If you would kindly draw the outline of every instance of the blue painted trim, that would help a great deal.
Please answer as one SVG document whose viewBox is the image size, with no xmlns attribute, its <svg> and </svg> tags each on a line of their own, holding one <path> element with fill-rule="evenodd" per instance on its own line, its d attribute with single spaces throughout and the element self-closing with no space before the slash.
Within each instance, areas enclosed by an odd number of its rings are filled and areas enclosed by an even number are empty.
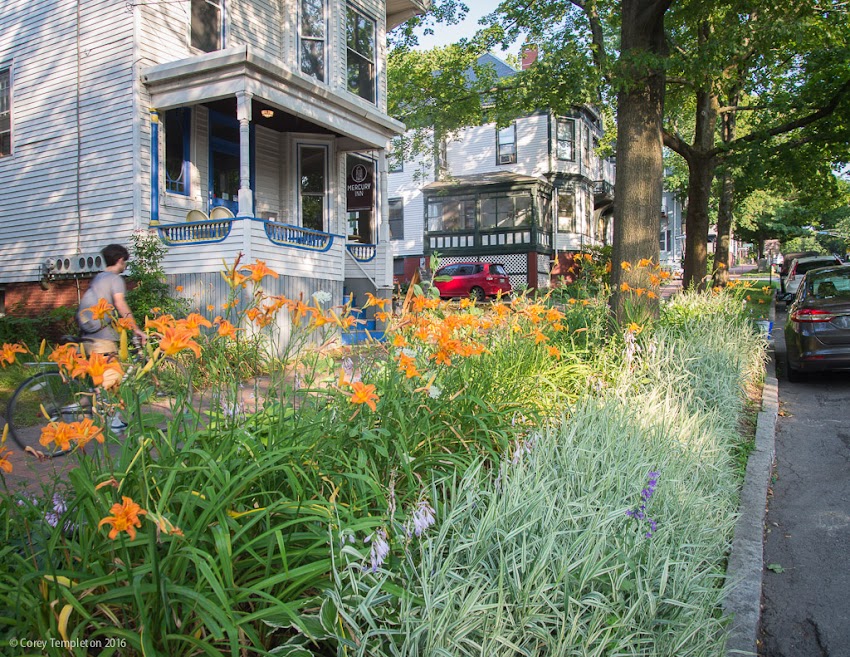
<svg viewBox="0 0 850 657">
<path fill-rule="evenodd" d="M 214 151 L 236 156 L 238 160 L 240 156 L 240 146 L 239 141 L 233 142 L 217 137 L 213 138 L 213 128 L 214 124 L 224 125 L 236 129 L 237 135 L 239 134 L 239 121 L 233 117 L 210 110 L 208 122 L 209 150 L 208 183 L 208 212 L 218 206 L 224 206 L 231 210 L 234 214 L 238 214 L 238 187 L 236 199 L 232 201 L 226 201 L 220 198 L 213 199 L 214 179 L 213 155 Z M 253 194 L 254 212 L 256 209 L 255 152 L 255 125 L 251 121 L 249 137 L 249 184 Z"/>
<path fill-rule="evenodd" d="M 353 259 L 359 262 L 364 263 L 374 260 L 377 254 L 377 244 L 347 244 L 346 248 Z M 367 248 L 372 247 L 372 254 L 369 258 L 358 257 L 355 253 L 356 250 L 363 248 Z"/>
<path fill-rule="evenodd" d="M 150 224 L 157 224 L 159 221 L 159 122 L 159 116 L 156 110 L 150 110 L 151 124 L 151 187 L 150 200 L 151 204 L 150 211 Z"/>
<path fill-rule="evenodd" d="M 234 218 L 232 219 L 221 219 L 193 222 L 187 222 L 174 224 L 160 225 L 156 227 L 160 240 L 165 244 L 172 246 L 189 246 L 203 244 L 219 243 L 225 241 L 230 234 L 233 222 L 239 219 Z M 168 233 L 184 231 L 187 233 L 194 232 L 200 232 L 204 226 L 218 227 L 222 227 L 226 224 L 226 229 L 221 236 L 210 239 L 196 239 L 174 240 L 168 237 Z"/>
<path fill-rule="evenodd" d="M 269 241 L 277 245 L 317 252 L 327 252 L 333 244 L 335 238 L 341 236 L 305 228 L 262 219 L 255 219 L 263 222 L 265 231 Z M 272 236 L 274 230 L 282 232 L 291 232 L 293 236 L 298 235 L 300 237 L 293 237 L 293 242 Z M 311 245 L 312 240 L 318 244 Z"/>
</svg>

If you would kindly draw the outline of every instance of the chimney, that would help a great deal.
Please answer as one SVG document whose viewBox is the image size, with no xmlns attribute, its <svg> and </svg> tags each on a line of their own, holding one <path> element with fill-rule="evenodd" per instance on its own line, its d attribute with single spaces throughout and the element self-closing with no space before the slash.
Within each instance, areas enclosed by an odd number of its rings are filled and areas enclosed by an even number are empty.
<svg viewBox="0 0 850 657">
<path fill-rule="evenodd" d="M 538 49 L 536 44 L 527 44 L 522 45 L 521 52 L 521 66 L 522 70 L 526 70 L 537 61 L 538 55 Z"/>
</svg>

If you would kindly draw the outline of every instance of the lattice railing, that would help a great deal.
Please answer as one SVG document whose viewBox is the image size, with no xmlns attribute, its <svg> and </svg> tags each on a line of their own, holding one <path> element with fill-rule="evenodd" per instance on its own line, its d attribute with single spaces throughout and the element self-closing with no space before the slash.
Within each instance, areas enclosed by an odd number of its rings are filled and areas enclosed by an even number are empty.
<svg viewBox="0 0 850 657">
<path fill-rule="evenodd" d="M 180 223 L 155 226 L 162 242 L 171 246 L 203 243 L 220 242 L 226 239 L 231 231 L 234 219 L 227 219 Z"/>
<path fill-rule="evenodd" d="M 358 262 L 369 262 L 375 258 L 377 250 L 377 245 L 371 244 L 353 243 L 355 244 L 347 244 L 346 247 L 350 255 Z"/>
<path fill-rule="evenodd" d="M 263 222 L 268 239 L 275 244 L 317 251 L 327 251 L 333 243 L 334 235 L 320 231 L 266 220 Z"/>
</svg>

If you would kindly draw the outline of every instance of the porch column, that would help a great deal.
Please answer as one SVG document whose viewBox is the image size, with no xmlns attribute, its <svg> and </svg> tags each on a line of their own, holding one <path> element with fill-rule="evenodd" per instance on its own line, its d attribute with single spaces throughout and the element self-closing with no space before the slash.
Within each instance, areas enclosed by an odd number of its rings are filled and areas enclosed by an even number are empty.
<svg viewBox="0 0 850 657">
<path fill-rule="evenodd" d="M 159 116 L 156 109 L 152 108 L 150 110 L 151 134 L 151 150 L 150 156 L 151 163 L 150 186 L 150 225 L 159 225 Z"/>
<path fill-rule="evenodd" d="M 386 290 L 392 290 L 393 272 L 393 258 L 389 226 L 388 174 L 387 147 L 378 150 L 377 175 L 379 184 L 378 189 L 377 207 L 378 225 L 376 248 L 379 255 L 383 251 L 384 271 L 378 277 L 379 286 Z"/>
<path fill-rule="evenodd" d="M 253 195 L 250 186 L 250 125 L 252 118 L 252 94 L 247 92 L 237 92 L 237 117 L 239 122 L 240 140 L 240 186 L 238 194 L 238 207 L 237 216 L 244 217 L 253 217 Z"/>
</svg>

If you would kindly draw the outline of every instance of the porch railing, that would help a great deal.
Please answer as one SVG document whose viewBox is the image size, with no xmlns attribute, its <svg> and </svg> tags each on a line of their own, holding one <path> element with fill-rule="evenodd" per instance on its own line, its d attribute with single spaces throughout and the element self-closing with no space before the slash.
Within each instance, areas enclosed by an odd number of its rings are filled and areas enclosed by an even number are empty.
<svg viewBox="0 0 850 657">
<path fill-rule="evenodd" d="M 353 259 L 359 262 L 369 262 L 375 258 L 377 250 L 377 246 L 374 244 L 369 244 L 355 243 L 353 244 L 347 244 L 346 247 Z"/>
<path fill-rule="evenodd" d="M 427 247 L 431 250 L 443 251 L 454 249 L 480 248 L 493 251 L 498 250 L 506 250 L 517 251 L 526 250 L 536 247 L 551 248 L 552 242 L 550 234 L 536 227 L 527 226 L 509 229 L 491 229 L 478 231 L 426 233 Z"/>
<path fill-rule="evenodd" d="M 322 252 L 329 250 L 333 242 L 335 236 L 332 234 L 287 224 L 264 220 L 265 231 L 269 240 L 275 244 Z"/>
<path fill-rule="evenodd" d="M 190 244 L 215 243 L 224 241 L 230 233 L 234 219 L 228 217 L 227 219 L 180 223 L 155 226 L 162 242 L 170 246 L 176 246 Z"/>
</svg>

